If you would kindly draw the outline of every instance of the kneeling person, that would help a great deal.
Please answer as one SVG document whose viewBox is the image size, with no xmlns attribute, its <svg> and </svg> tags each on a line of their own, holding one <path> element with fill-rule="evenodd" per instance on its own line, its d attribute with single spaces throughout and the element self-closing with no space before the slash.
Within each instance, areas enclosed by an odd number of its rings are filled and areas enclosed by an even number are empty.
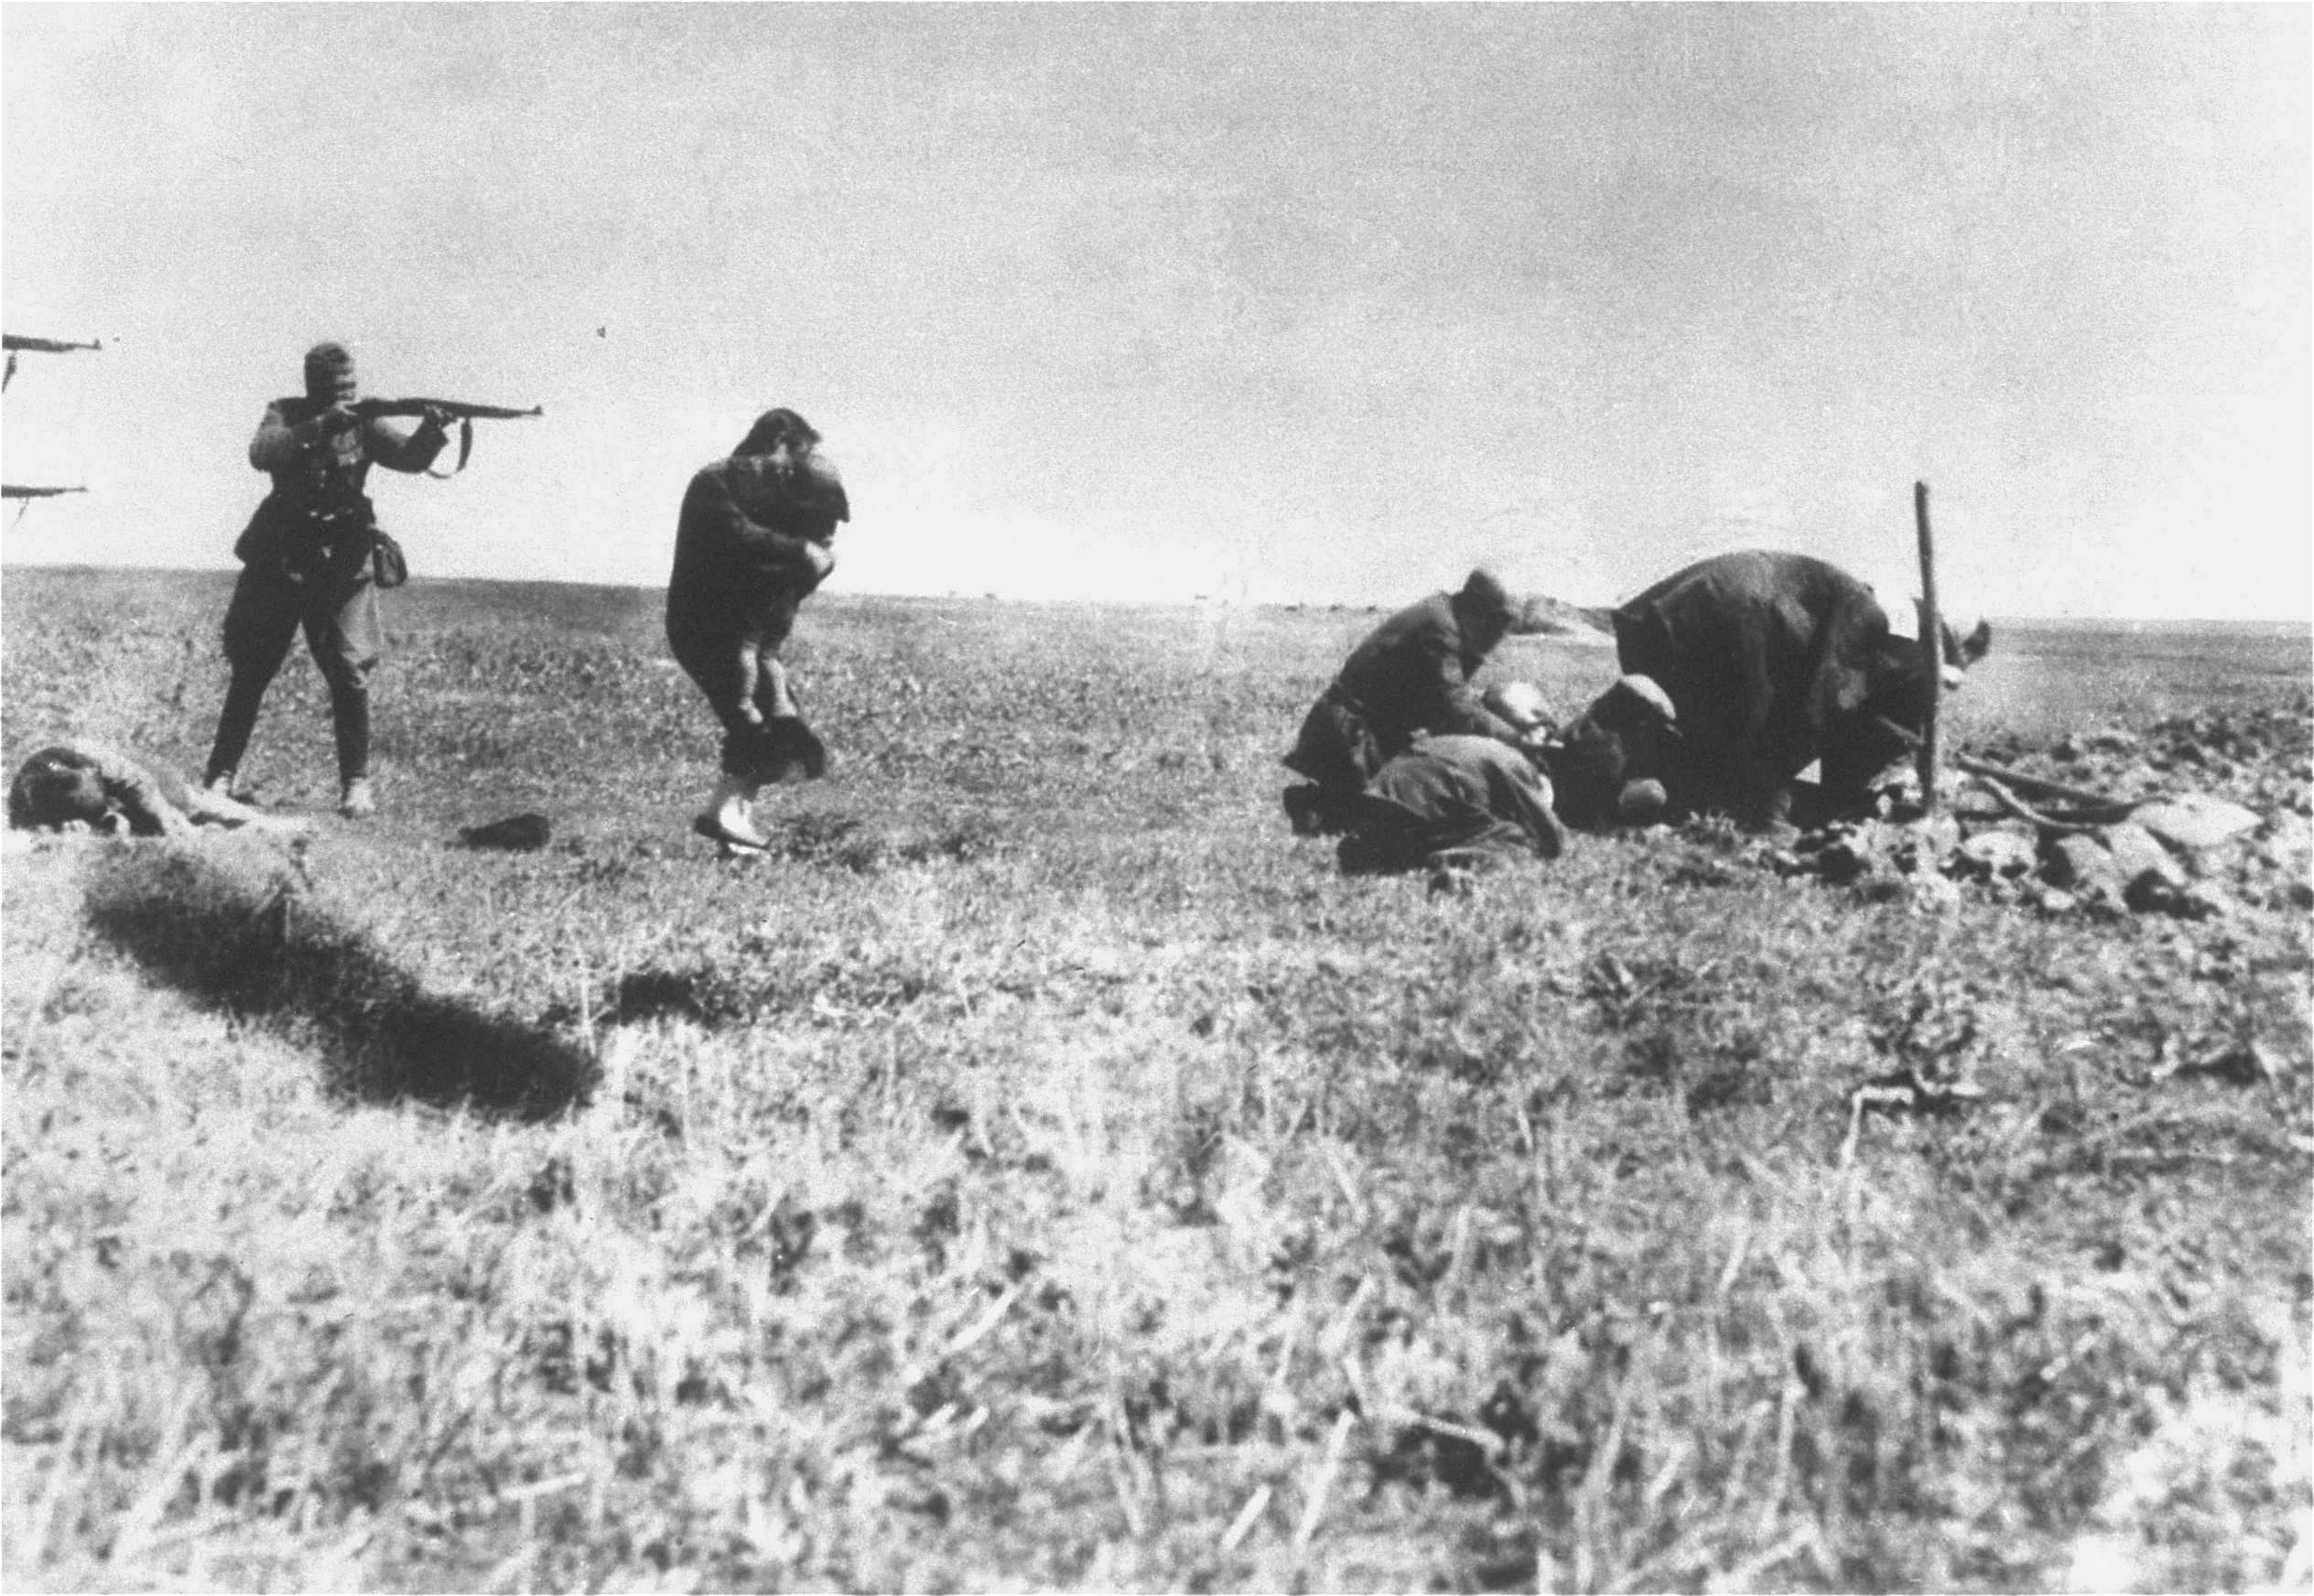
<svg viewBox="0 0 2314 1596">
<path fill-rule="evenodd" d="M 1524 753 L 1496 739 L 1468 734 L 1422 738 L 1386 762 L 1352 805 L 1352 826 L 1339 847 L 1338 858 L 1346 874 L 1400 871 L 1444 863 L 1442 854 L 1508 861 L 1558 857 L 1564 836 L 1552 810 L 1551 786 Z"/>
<path fill-rule="evenodd" d="M 1483 704 L 1468 680 L 1508 632 L 1517 608 L 1498 578 L 1483 569 L 1472 571 L 1459 592 L 1434 594 L 1389 618 L 1359 644 L 1310 711 L 1284 763 L 1309 782 L 1285 792 L 1285 807 L 1298 835 L 1318 835 L 1347 828 L 1361 788 L 1420 734 L 1465 734 L 1520 745 L 1526 734 Z"/>
</svg>

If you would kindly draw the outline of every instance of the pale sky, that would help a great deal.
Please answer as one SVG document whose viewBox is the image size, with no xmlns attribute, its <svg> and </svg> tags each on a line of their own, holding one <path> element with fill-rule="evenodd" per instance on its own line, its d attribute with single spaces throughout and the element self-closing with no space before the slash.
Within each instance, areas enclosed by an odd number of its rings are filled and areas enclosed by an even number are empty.
<svg viewBox="0 0 2314 1596">
<path fill-rule="evenodd" d="M 1898 608 L 1914 577 L 1911 483 L 1930 482 L 1948 609 L 1998 614 L 2306 619 L 2314 609 L 2314 366 L 2309 365 L 2309 10 L 2303 6 L 312 6 L 5 7 L 0 308 L 10 332 L 104 340 L 103 353 L 27 357 L 5 399 L 6 480 L 92 490 L 8 514 L 6 560 L 220 566 L 265 486 L 244 452 L 266 399 L 298 390 L 301 351 L 325 337 L 354 348 L 365 392 L 545 405 L 545 419 L 480 425 L 473 467 L 449 483 L 373 474 L 374 496 L 419 573 L 662 584 L 684 483 L 773 404 L 796 407 L 824 431 L 854 501 L 831 591 L 1399 603 L 1487 561 L 1519 588 L 1603 603 L 1719 548 L 1790 547 L 1847 564 Z"/>
</svg>

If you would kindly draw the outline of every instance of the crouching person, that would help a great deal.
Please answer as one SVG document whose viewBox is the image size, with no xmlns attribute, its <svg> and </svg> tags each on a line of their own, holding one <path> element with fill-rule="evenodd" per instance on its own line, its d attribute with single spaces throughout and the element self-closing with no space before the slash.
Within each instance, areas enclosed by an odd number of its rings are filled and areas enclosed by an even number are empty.
<svg viewBox="0 0 2314 1596">
<path fill-rule="evenodd" d="M 1524 753 L 1497 739 L 1468 734 L 1421 739 L 1387 761 L 1352 804 L 1351 827 L 1339 845 L 1338 858 L 1345 874 L 1370 874 L 1452 866 L 1483 868 L 1559 857 L 1564 836 L 1552 810 L 1551 785 Z"/>
<path fill-rule="evenodd" d="M 1617 825 L 1648 825 L 1666 816 L 1668 779 L 1680 749 L 1675 708 L 1663 690 L 1646 675 L 1626 674 L 1610 686 L 1579 717 L 1551 739 L 1541 754 L 1555 794 L 1555 813 L 1568 826 L 1592 830 Z"/>
<path fill-rule="evenodd" d="M 724 729 L 719 784 L 694 828 L 731 852 L 762 852 L 769 843 L 753 818 L 752 803 L 762 785 L 825 774 L 826 749 L 803 720 L 779 656 L 802 604 L 833 568 L 832 540 L 836 527 L 849 519 L 849 501 L 833 463 L 817 448 L 821 435 L 792 410 L 773 409 L 761 416 L 731 457 L 702 469 L 692 479 L 681 508 L 667 601 L 666 631 L 674 656 L 702 691 Z"/>
<path fill-rule="evenodd" d="M 1474 570 L 1457 593 L 1436 593 L 1390 618 L 1358 644 L 1308 714 L 1283 764 L 1308 780 L 1284 793 L 1285 809 L 1298 836 L 1340 832 L 1354 823 L 1358 795 L 1388 760 L 1404 750 L 1420 733 L 1473 735 L 1515 745 L 1524 740 L 1522 732 L 1486 707 L 1468 680 L 1508 633 L 1518 609 L 1498 578 L 1484 570 Z"/>
<path fill-rule="evenodd" d="M 16 829 L 81 829 L 109 834 L 124 831 L 134 836 L 186 836 L 201 825 L 275 830 L 297 830 L 228 797 L 220 790 L 189 788 L 165 771 L 153 771 L 118 751 L 93 742 L 70 740 L 40 749 L 26 759 L 14 775 L 8 796 L 8 824 Z"/>
</svg>

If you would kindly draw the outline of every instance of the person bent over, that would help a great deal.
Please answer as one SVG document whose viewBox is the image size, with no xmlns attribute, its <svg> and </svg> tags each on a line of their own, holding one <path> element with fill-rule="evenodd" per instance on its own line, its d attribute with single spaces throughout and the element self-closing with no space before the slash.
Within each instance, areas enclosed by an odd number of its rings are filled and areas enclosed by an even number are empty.
<svg viewBox="0 0 2314 1596">
<path fill-rule="evenodd" d="M 1647 825 L 1664 817 L 1668 807 L 1667 786 L 1681 749 L 1675 707 L 1660 685 L 1647 675 L 1627 674 L 1619 678 L 1579 717 L 1548 741 L 1540 756 L 1556 793 L 1556 813 L 1568 825 L 1584 830 L 1620 825 Z"/>
<path fill-rule="evenodd" d="M 1552 811 L 1551 787 L 1526 754 L 1499 740 L 1480 735 L 1449 735 L 1421 738 L 1387 762 L 1352 804 L 1352 824 L 1337 850 L 1345 874 L 1383 873 L 1455 865 L 1486 868 L 1507 862 L 1557 858 L 1563 847 L 1563 834 Z"/>
<path fill-rule="evenodd" d="M 304 357 L 305 395 L 276 399 L 268 406 L 247 451 L 253 468 L 270 473 L 274 484 L 234 546 L 243 566 L 224 619 L 222 637 L 232 676 L 202 784 L 230 796 L 265 693 L 300 630 L 329 688 L 340 781 L 340 814 L 363 819 L 375 811 L 369 778 L 370 712 L 368 681 L 383 645 L 372 564 L 379 533 L 373 509 L 363 490 L 372 464 L 411 474 L 427 471 L 448 440 L 446 415 L 429 413 L 408 436 L 353 411 L 359 390 L 351 357 L 341 345 L 325 341 Z"/>
<path fill-rule="evenodd" d="M 1390 617 L 1358 645 L 1309 712 L 1284 764 L 1308 781 L 1285 792 L 1285 806 L 1297 835 L 1322 835 L 1344 830 L 1353 822 L 1357 796 L 1389 760 L 1409 747 L 1417 734 L 1476 736 L 1519 747 L 1528 734 L 1483 706 L 1469 679 L 1507 634 L 1517 612 L 1508 594 L 1490 572 L 1473 570 L 1459 592 L 1434 594 Z"/>
<path fill-rule="evenodd" d="M 849 501 L 835 465 L 819 448 L 820 437 L 799 415 L 783 407 L 761 415 L 732 456 L 696 472 L 682 502 L 667 601 L 666 630 L 673 655 L 701 690 L 724 729 L 719 783 L 693 828 L 733 851 L 761 851 L 769 846 L 753 817 L 752 804 L 762 785 L 825 774 L 826 749 L 803 720 L 779 656 L 803 602 L 832 570 L 834 530 L 849 519 Z"/>
</svg>

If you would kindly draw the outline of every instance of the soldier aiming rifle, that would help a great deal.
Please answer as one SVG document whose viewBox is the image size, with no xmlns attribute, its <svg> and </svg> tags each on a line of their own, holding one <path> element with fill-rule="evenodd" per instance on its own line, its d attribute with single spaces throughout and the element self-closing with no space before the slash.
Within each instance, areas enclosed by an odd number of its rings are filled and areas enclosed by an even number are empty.
<svg viewBox="0 0 2314 1596">
<path fill-rule="evenodd" d="M 274 484 L 234 547 L 243 566 L 223 623 L 223 645 L 232 673 L 203 785 L 230 797 L 265 692 L 300 629 L 330 689 L 340 780 L 340 814 L 364 819 L 376 810 L 369 773 L 370 730 L 368 679 L 383 651 L 376 590 L 399 585 L 408 574 L 398 545 L 380 529 L 363 486 L 373 463 L 410 474 L 453 475 L 430 471 L 455 419 L 467 430 L 459 465 L 466 463 L 472 418 L 536 415 L 543 412 L 427 399 L 360 400 L 352 359 L 342 345 L 325 341 L 306 353 L 305 394 L 271 402 L 248 448 L 251 466 L 270 474 Z M 406 435 L 386 424 L 387 416 L 416 416 L 420 425 Z"/>
</svg>

